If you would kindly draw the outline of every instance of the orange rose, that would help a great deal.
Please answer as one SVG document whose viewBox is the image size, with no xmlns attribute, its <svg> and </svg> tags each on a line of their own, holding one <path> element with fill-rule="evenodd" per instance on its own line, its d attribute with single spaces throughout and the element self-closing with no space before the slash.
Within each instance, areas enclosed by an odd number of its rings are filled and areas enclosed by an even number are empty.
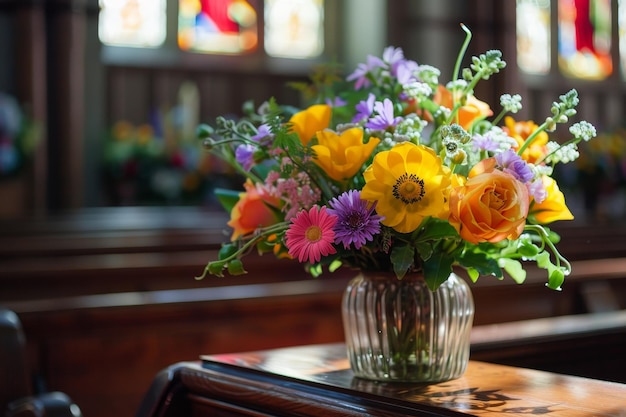
<svg viewBox="0 0 626 417">
<path fill-rule="evenodd" d="M 565 198 L 563 194 L 560 190 L 555 180 L 551 177 L 544 175 L 542 179 L 545 188 L 547 192 L 547 196 L 543 202 L 533 204 L 529 216 L 535 222 L 541 224 L 546 224 L 558 220 L 572 220 L 574 217 L 565 204 Z"/>
<path fill-rule="evenodd" d="M 471 94 L 467 98 L 466 104 L 459 108 L 454 122 L 458 124 L 466 130 L 469 130 L 474 122 L 493 115 L 493 113 L 488 104 L 479 100 Z M 454 105 L 453 97 L 451 92 L 443 86 L 439 85 L 434 97 L 434 101 L 438 104 L 452 110 Z"/>
<path fill-rule="evenodd" d="M 506 238 L 515 239 L 523 232 L 529 208 L 529 195 L 527 187 L 510 174 L 494 169 L 495 164 L 491 164 L 489 160 L 485 160 L 477 165 L 464 185 L 453 189 L 450 196 L 450 222 L 456 229 L 464 240 L 476 244 L 480 242 L 487 242 L 496 243 Z"/>
<path fill-rule="evenodd" d="M 231 211 L 231 219 L 227 224 L 234 229 L 231 240 L 236 240 L 239 236 L 251 233 L 258 228 L 272 225 L 280 221 L 275 208 L 279 207 L 280 202 L 278 198 L 270 196 L 261 186 L 257 187 L 249 179 L 244 185 L 246 191 L 240 194 L 240 198 Z"/>
</svg>

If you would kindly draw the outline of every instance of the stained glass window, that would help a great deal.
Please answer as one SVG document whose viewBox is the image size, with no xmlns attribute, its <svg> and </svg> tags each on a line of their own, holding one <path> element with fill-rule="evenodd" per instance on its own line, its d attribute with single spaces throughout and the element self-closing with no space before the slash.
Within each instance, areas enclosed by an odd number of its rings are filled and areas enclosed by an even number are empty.
<svg viewBox="0 0 626 417">
<path fill-rule="evenodd" d="M 558 20 L 559 42 L 558 46 L 559 62 L 559 67 L 564 75 L 584 79 L 604 79 L 612 73 L 611 43 L 611 0 L 559 0 L 558 7 Z"/>
<path fill-rule="evenodd" d="M 550 30 L 550 0 L 517 0 L 517 20 L 516 22 L 517 54 L 518 65 L 523 71 L 538 74 L 547 74 L 550 70 L 551 63 L 550 58 L 550 47 L 551 43 Z"/>
<path fill-rule="evenodd" d="M 166 36 L 166 0 L 99 0 L 100 11 L 99 16 L 99 39 L 105 44 L 117 46 L 142 47 L 159 47 L 164 43 Z"/>
<path fill-rule="evenodd" d="M 618 0 L 618 23 L 619 45 L 621 67 L 622 77 L 626 79 L 626 0 Z"/>
<path fill-rule="evenodd" d="M 178 45 L 183 50 L 213 53 L 238 54 L 254 51 L 258 43 L 257 27 L 258 23 L 256 2 L 243 0 L 179 0 L 178 37 Z"/>
<path fill-rule="evenodd" d="M 324 8 L 323 0 L 265 0 L 265 50 L 269 56 L 296 58 L 310 58 L 318 56 L 323 52 L 324 44 L 324 28 L 323 24 Z"/>
</svg>

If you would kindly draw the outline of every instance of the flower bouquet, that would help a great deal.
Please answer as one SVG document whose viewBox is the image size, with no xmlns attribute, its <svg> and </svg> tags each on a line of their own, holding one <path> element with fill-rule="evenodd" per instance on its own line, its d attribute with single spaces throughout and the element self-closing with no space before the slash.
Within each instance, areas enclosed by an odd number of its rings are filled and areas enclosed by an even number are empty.
<svg viewBox="0 0 626 417">
<path fill-rule="evenodd" d="M 555 246 L 559 237 L 545 226 L 553 221 L 573 218 L 552 175 L 554 165 L 576 159 L 578 142 L 594 137 L 595 127 L 584 121 L 570 125 L 571 138 L 559 143 L 547 135 L 575 115 L 578 98 L 575 89 L 564 94 L 551 106 L 551 114 L 539 126 L 532 121 L 517 121 L 511 116 L 521 109 L 520 95 L 501 95 L 499 113 L 473 95 L 475 86 L 506 67 L 500 51 L 492 50 L 472 58 L 468 68 L 460 68 L 472 34 L 463 26 L 467 34 L 450 82 L 442 85 L 438 69 L 406 59 L 401 48 L 387 47 L 380 58 L 371 56 L 343 81 L 333 70 L 315 73 L 311 83 L 297 86 L 313 100 L 303 111 L 270 100 L 255 110 L 249 103 L 245 117 L 237 121 L 219 117 L 214 126 L 200 125 L 199 134 L 208 149 L 226 160 L 245 177 L 244 192 L 219 190 L 219 199 L 232 216 L 228 224 L 233 230 L 231 241 L 223 245 L 218 259 L 208 263 L 202 276 L 246 273 L 241 259 L 253 250 L 299 261 L 313 276 L 345 266 L 360 272 L 345 290 L 342 307 L 348 357 L 355 375 L 369 379 L 429 382 L 453 379 L 464 373 L 469 357 L 469 336 L 475 307 L 467 283 L 452 271 L 463 267 L 473 282 L 483 275 L 503 278 L 505 273 L 521 284 L 526 275 L 522 262 L 533 262 L 547 271 L 547 287 L 559 290 L 571 267 Z"/>
<path fill-rule="evenodd" d="M 556 248 L 559 237 L 545 226 L 550 222 L 573 218 L 552 175 L 554 164 L 572 161 L 577 157 L 577 143 L 595 137 L 595 128 L 585 120 L 570 126 L 571 139 L 558 143 L 547 135 L 576 114 L 577 90 L 568 91 L 552 104 L 551 113 L 539 126 L 532 121 L 515 121 L 510 115 L 521 110 L 521 96 L 502 94 L 499 114 L 472 94 L 478 82 L 488 79 L 506 66 L 498 49 L 473 57 L 468 68 L 460 68 L 472 35 L 465 26 L 466 38 L 457 59 L 451 82 L 441 85 L 439 69 L 407 59 L 400 48 L 387 47 L 381 57 L 370 56 L 342 81 L 333 71 L 316 73 L 311 84 L 303 87 L 315 100 L 303 110 L 281 105 L 271 99 L 256 109 L 247 102 L 245 117 L 235 120 L 218 117 L 214 126 L 202 125 L 197 130 L 207 149 L 224 159 L 246 178 L 243 191 L 216 190 L 223 206 L 231 213 L 232 240 L 224 244 L 217 260 L 209 261 L 202 275 L 245 274 L 242 258 L 251 250 L 299 260 L 313 276 L 345 266 L 360 270 L 391 271 L 401 280 L 409 272 L 420 271 L 433 292 L 448 279 L 454 266 L 463 267 L 474 282 L 481 276 L 503 277 L 505 272 L 520 284 L 526 277 L 521 261 L 530 261 L 547 270 L 547 286 L 558 290 L 572 267 Z"/>
</svg>

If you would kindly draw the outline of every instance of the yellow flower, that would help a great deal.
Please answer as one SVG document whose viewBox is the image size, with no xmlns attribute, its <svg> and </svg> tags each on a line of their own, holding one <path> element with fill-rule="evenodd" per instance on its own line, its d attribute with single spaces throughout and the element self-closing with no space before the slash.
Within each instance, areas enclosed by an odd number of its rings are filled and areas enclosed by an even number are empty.
<svg viewBox="0 0 626 417">
<path fill-rule="evenodd" d="M 433 150 L 427 147 L 405 142 L 394 146 L 391 150 L 378 153 L 371 164 L 364 173 L 366 183 L 361 192 L 361 198 L 372 202 L 377 201 L 376 212 L 386 218 L 381 222 L 401 233 L 409 233 L 417 229 L 425 218 L 430 216 L 445 219 L 449 215 L 446 211 L 446 202 L 451 182 L 450 171 L 444 168 L 440 159 Z"/>
<path fill-rule="evenodd" d="M 536 223 L 544 224 L 559 220 L 572 220 L 574 217 L 566 205 L 564 195 L 560 190 L 555 180 L 551 177 L 544 175 L 542 178 L 544 186 L 547 192 L 547 198 L 541 203 L 536 203 L 532 205 L 529 215 Z"/>
<path fill-rule="evenodd" d="M 327 128 L 329 125 L 331 117 L 331 106 L 324 104 L 317 104 L 295 114 L 290 118 L 289 123 L 291 126 L 291 131 L 297 133 L 303 146 L 307 145 L 309 141 L 313 138 L 316 132 Z"/>
<path fill-rule="evenodd" d="M 358 172 L 380 141 L 378 138 L 371 137 L 367 143 L 363 143 L 363 129 L 354 127 L 347 130 L 339 134 L 330 130 L 325 130 L 317 132 L 318 144 L 311 147 L 315 152 L 314 160 L 326 173 L 331 178 L 337 181 L 341 181 L 349 178 L 353 176 Z"/>
<path fill-rule="evenodd" d="M 508 116 L 505 119 L 505 126 L 504 130 L 517 142 L 516 150 L 520 148 L 526 140 L 539 126 L 532 121 L 515 121 L 512 117 Z M 524 151 L 521 156 L 526 161 L 530 163 L 535 163 L 545 157 L 547 153 L 547 144 L 549 137 L 547 133 L 544 131 L 538 134 L 533 140 L 531 144 Z"/>
</svg>

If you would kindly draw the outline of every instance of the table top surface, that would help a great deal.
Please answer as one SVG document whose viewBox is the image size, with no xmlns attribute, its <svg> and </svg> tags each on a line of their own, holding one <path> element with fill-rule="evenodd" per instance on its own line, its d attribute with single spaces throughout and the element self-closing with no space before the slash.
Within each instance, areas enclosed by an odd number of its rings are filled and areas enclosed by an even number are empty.
<svg viewBox="0 0 626 417">
<path fill-rule="evenodd" d="M 286 384 L 324 390 L 350 398 L 366 399 L 400 407 L 420 406 L 444 409 L 453 414 L 484 415 L 488 414 L 570 416 L 626 416 L 626 384 L 622 384 L 507 366 L 471 361 L 464 375 L 458 379 L 436 384 L 385 383 L 369 381 L 354 377 L 350 369 L 344 344 L 329 344 L 286 348 L 255 352 L 201 356 L 202 368 L 223 373 L 236 373 L 240 376 L 263 378 L 278 386 Z"/>
</svg>

